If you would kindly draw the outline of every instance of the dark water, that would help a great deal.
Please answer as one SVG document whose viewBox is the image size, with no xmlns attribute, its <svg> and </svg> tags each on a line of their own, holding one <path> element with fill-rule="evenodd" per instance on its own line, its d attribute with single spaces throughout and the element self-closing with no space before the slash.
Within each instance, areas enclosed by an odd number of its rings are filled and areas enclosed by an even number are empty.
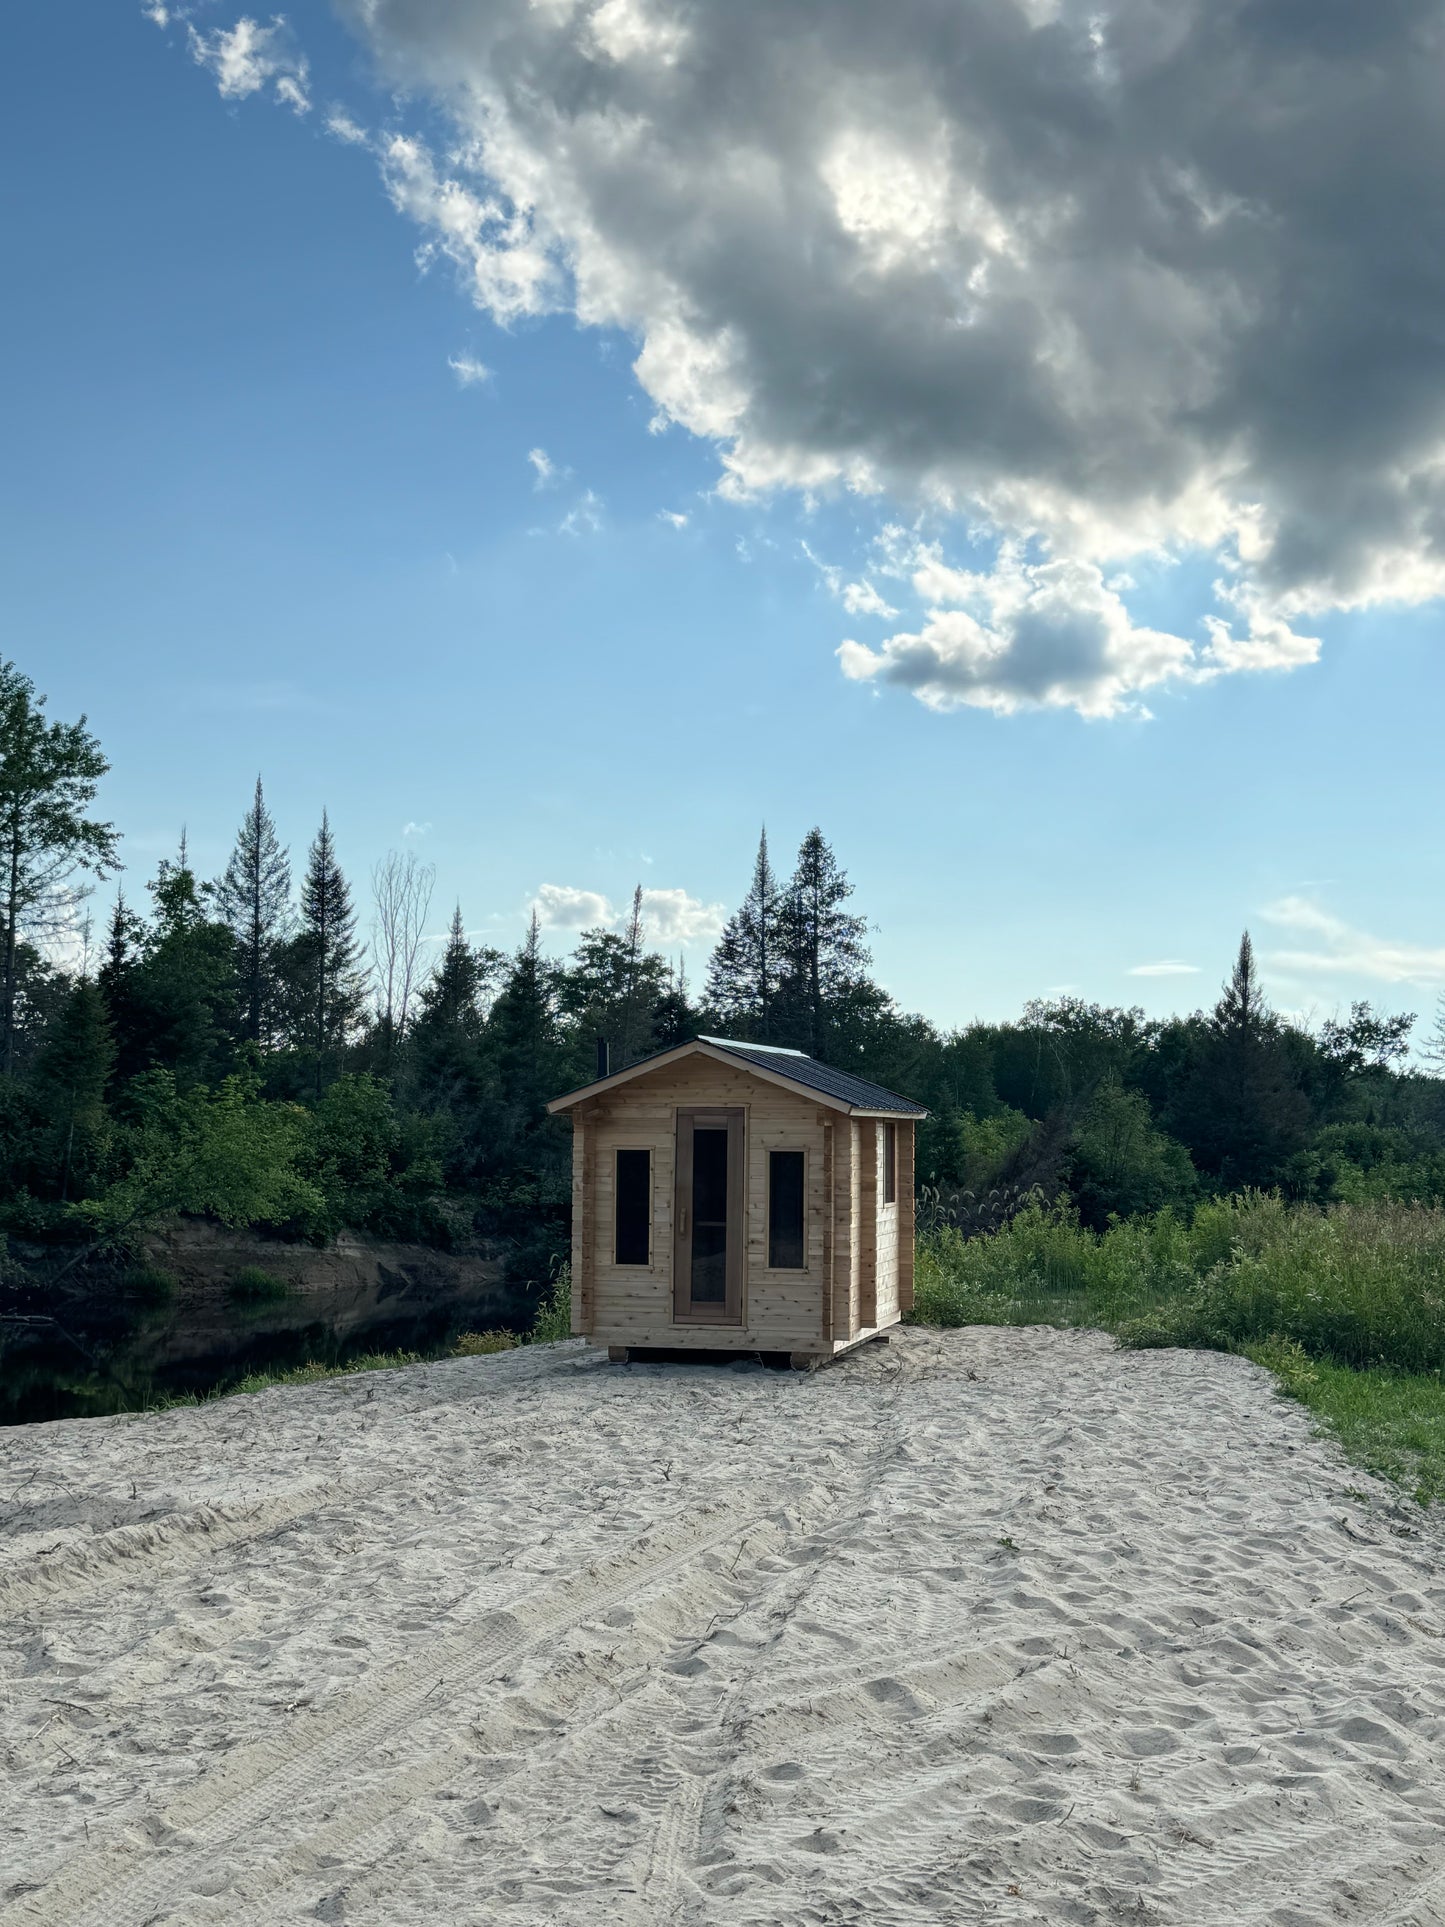
<svg viewBox="0 0 1445 1927">
<path fill-rule="evenodd" d="M 534 1313 L 528 1293 L 487 1279 L 472 1289 L 417 1288 L 405 1280 L 379 1289 L 294 1293 L 274 1302 L 238 1303 L 217 1291 L 184 1293 L 163 1304 L 133 1304 L 110 1292 L 51 1306 L 33 1299 L 0 1327 L 0 1423 L 9 1425 L 147 1409 L 176 1396 L 213 1394 L 252 1373 L 285 1370 L 314 1361 L 334 1366 L 368 1353 L 403 1351 L 435 1356 L 447 1352 L 462 1330 L 526 1329 Z"/>
</svg>

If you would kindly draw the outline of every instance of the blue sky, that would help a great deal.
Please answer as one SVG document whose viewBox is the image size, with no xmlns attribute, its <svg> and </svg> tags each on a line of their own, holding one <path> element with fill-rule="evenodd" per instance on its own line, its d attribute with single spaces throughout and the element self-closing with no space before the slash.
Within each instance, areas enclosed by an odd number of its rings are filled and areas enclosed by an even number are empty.
<svg viewBox="0 0 1445 1927">
<path fill-rule="evenodd" d="M 388 128 L 444 152 L 456 125 L 420 82 L 401 98 L 379 52 L 318 3 L 295 6 L 264 85 L 226 99 L 216 39 L 239 15 L 213 4 L 161 25 L 122 0 L 18 13 L 5 83 L 6 215 L 3 645 L 66 716 L 86 710 L 112 761 L 103 804 L 121 828 L 132 896 L 186 827 L 200 868 L 218 872 L 257 772 L 298 859 L 325 805 L 356 886 L 388 847 L 412 847 L 437 868 L 436 927 L 457 899 L 477 935 L 512 945 L 538 893 L 557 917 L 578 892 L 623 905 L 636 881 L 655 891 L 659 926 L 701 973 L 713 906 L 735 906 L 764 820 L 780 864 L 817 821 L 854 879 L 881 978 L 905 1004 L 947 1024 L 1013 1013 L 1026 997 L 1062 990 L 1161 1012 L 1211 1000 L 1244 924 L 1252 926 L 1278 1004 L 1323 1015 L 1356 997 L 1428 1013 L 1445 978 L 1445 839 L 1441 839 L 1440 715 L 1445 712 L 1438 598 L 1336 600 L 1292 624 L 1319 644 L 1317 660 L 1227 673 L 1204 655 L 1216 554 L 1188 541 L 1128 561 L 1129 619 L 1198 649 L 1202 675 L 1138 676 L 1106 716 L 1095 693 L 1029 699 L 1038 679 L 964 686 L 918 597 L 919 558 L 1016 582 L 1048 549 L 1037 535 L 1005 565 L 975 512 L 880 456 L 863 493 L 826 476 L 810 488 L 796 434 L 779 487 L 718 490 L 734 433 L 706 433 L 707 396 L 653 432 L 673 373 L 645 388 L 633 368 L 642 334 L 573 297 L 500 319 L 473 300 L 455 253 L 417 262 L 430 231 L 387 196 L 374 147 L 326 130 L 339 107 L 376 142 Z M 748 434 L 776 451 L 783 433 L 756 402 Z M 299 76 L 308 110 L 275 96 L 286 75 Z M 836 654 L 846 640 L 868 651 L 851 678 Z M 955 673 L 945 708 L 918 699 Z"/>
</svg>

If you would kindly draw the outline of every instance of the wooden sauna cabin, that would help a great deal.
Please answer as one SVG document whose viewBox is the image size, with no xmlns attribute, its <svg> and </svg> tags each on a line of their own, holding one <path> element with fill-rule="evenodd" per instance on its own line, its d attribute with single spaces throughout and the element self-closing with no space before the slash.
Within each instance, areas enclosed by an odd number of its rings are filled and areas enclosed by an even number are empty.
<svg viewBox="0 0 1445 1927">
<path fill-rule="evenodd" d="M 621 1359 L 634 1350 L 685 1348 L 789 1355 L 794 1366 L 812 1366 L 886 1330 L 913 1304 L 914 1131 L 924 1107 L 796 1051 L 704 1036 L 636 1063 L 553 1100 L 550 1111 L 569 1114 L 573 1124 L 572 1330 Z"/>
</svg>

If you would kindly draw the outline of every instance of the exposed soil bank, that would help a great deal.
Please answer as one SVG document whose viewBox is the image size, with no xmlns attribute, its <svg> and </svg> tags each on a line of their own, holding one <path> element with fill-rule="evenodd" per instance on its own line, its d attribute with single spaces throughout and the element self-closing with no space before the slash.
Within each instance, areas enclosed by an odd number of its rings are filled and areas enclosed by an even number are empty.
<svg viewBox="0 0 1445 1927">
<path fill-rule="evenodd" d="M 41 1322 L 0 1328 L 0 1422 L 47 1419 L 126 1409 L 159 1394 L 204 1390 L 253 1370 L 319 1359 L 334 1362 L 363 1351 L 428 1350 L 458 1331 L 528 1324 L 532 1310 L 524 1293 L 505 1279 L 504 1246 L 480 1244 L 468 1252 L 447 1251 L 344 1233 L 326 1248 L 288 1243 L 201 1222 L 184 1222 L 146 1241 L 145 1262 L 174 1282 L 171 1294 L 148 1300 L 125 1293 L 122 1271 L 107 1266 L 73 1279 L 62 1294 L 11 1283 L 1 1310 Z M 238 1298 L 235 1284 L 248 1270 L 276 1281 L 276 1296 Z"/>
</svg>

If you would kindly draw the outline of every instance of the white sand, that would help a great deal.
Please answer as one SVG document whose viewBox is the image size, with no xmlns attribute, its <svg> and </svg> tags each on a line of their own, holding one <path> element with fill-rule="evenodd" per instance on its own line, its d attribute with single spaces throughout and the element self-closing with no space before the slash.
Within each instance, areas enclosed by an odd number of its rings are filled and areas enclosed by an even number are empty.
<svg viewBox="0 0 1445 1927">
<path fill-rule="evenodd" d="M 611 1367 L 578 1345 L 340 1381 L 136 1420 L 75 1422 L 0 1433 L 5 1792 L 0 1824 L 2 1927 L 142 1927 L 145 1922 L 338 1922 L 350 1927 L 472 1927 L 473 1923 L 1216 1923 L 1445 1923 L 1445 1577 L 1440 1533 L 1338 1457 L 1247 1363 L 1198 1353 L 1118 1354 L 1098 1335 L 976 1330 L 938 1337 L 911 1331 L 808 1379 L 734 1368 Z"/>
</svg>

